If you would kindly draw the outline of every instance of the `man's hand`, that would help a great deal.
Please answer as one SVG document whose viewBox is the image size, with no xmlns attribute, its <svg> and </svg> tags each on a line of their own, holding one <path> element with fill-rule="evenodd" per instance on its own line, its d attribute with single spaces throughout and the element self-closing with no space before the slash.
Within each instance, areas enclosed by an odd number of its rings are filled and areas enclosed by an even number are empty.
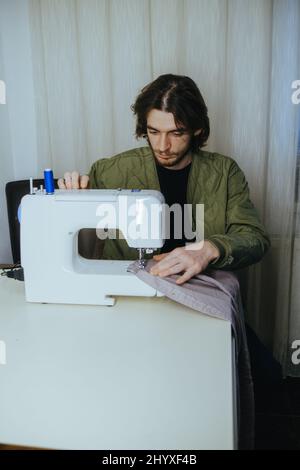
<svg viewBox="0 0 300 470">
<path fill-rule="evenodd" d="M 182 284 L 190 279 L 194 276 L 204 271 L 210 262 L 218 258 L 220 255 L 219 249 L 208 241 L 203 241 L 205 242 L 194 243 L 182 248 L 177 248 L 170 252 L 154 256 L 153 259 L 159 262 L 151 268 L 150 273 L 161 277 L 165 277 L 174 274 L 183 273 L 176 281 L 177 284 Z"/>
<path fill-rule="evenodd" d="M 74 172 L 67 172 L 64 174 L 64 178 L 60 178 L 58 181 L 58 185 L 59 189 L 84 189 L 88 188 L 89 176 L 85 175 L 80 176 L 78 172 L 76 171 L 72 171 Z"/>
</svg>

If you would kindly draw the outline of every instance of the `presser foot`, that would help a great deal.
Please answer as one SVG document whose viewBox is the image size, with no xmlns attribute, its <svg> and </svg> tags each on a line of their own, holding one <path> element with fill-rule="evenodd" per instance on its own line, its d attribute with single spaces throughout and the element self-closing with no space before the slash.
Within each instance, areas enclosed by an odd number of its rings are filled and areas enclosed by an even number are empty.
<svg viewBox="0 0 300 470">
<path fill-rule="evenodd" d="M 138 248 L 139 256 L 138 265 L 140 269 L 145 269 L 147 261 L 144 257 L 145 252 L 146 253 L 149 254 L 153 253 L 154 250 L 150 248 Z"/>
<path fill-rule="evenodd" d="M 139 248 L 138 251 L 139 252 L 139 256 L 138 265 L 140 269 L 145 269 L 146 263 L 146 261 L 144 257 L 145 249 L 141 248 Z"/>
<path fill-rule="evenodd" d="M 141 269 L 145 269 L 146 264 L 146 260 L 144 259 L 139 259 L 138 264 L 139 268 Z"/>
</svg>

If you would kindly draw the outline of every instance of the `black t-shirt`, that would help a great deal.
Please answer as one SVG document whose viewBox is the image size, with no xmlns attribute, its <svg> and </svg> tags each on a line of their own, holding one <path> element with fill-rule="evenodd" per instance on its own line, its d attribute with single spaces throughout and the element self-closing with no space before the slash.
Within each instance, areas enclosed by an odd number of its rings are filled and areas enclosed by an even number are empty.
<svg viewBox="0 0 300 470">
<path fill-rule="evenodd" d="M 187 204 L 187 198 L 186 198 L 188 178 L 191 166 L 191 163 L 181 170 L 172 170 L 159 165 L 157 165 L 157 170 L 161 191 L 164 196 L 166 204 L 171 207 L 175 203 L 181 205 L 182 216 L 177 223 L 177 227 L 174 226 L 174 213 L 171 211 L 170 222 L 170 239 L 166 239 L 163 247 L 161 251 L 162 253 L 171 251 L 177 247 L 185 246 L 186 240 L 184 236 L 184 204 Z M 177 238 L 180 234 L 181 230 L 181 238 Z M 175 227 L 177 231 L 174 233 Z"/>
</svg>

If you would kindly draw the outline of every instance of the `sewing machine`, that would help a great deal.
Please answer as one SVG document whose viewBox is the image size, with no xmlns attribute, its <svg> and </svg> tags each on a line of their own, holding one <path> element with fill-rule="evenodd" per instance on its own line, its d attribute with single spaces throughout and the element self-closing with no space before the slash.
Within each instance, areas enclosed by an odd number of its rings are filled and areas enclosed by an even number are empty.
<svg viewBox="0 0 300 470">
<path fill-rule="evenodd" d="M 46 194 L 44 189 L 23 197 L 21 204 L 21 261 L 24 271 L 26 300 L 30 302 L 103 305 L 114 305 L 115 299 L 111 296 L 144 296 L 151 297 L 161 294 L 137 278 L 134 274 L 127 272 L 127 268 L 132 261 L 88 260 L 78 254 L 78 233 L 81 228 L 110 229 L 120 229 L 129 246 L 138 249 L 140 266 L 144 267 L 144 253 L 149 252 L 162 247 L 164 242 L 163 223 L 163 209 L 164 198 L 160 192 L 149 190 L 57 190 L 52 194 Z"/>
</svg>

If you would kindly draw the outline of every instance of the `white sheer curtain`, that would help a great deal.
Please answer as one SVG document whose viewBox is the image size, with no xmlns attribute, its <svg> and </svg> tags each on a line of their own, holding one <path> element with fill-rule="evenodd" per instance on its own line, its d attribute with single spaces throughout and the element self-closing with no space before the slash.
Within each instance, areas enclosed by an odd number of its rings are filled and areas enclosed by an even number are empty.
<svg viewBox="0 0 300 470">
<path fill-rule="evenodd" d="M 234 157 L 245 171 L 251 190 L 251 195 L 272 238 L 272 248 L 261 264 L 249 269 L 247 304 L 249 321 L 284 366 L 286 372 L 300 375 L 299 368 L 291 367 L 291 341 L 300 337 L 298 314 L 300 306 L 296 279 L 300 278 L 299 239 L 295 234 L 295 187 L 296 153 L 299 107 L 291 102 L 291 83 L 300 77 L 300 3 L 295 0 L 44 0 L 1 0 L 0 11 L 2 15 L 0 45 L 0 70 L 12 94 L 20 86 L 13 71 L 25 72 L 25 89 L 19 99 L 23 104 L 22 118 L 27 130 L 27 139 L 22 137 L 18 120 L 18 104 L 13 100 L 1 109 L 1 185 L 8 179 L 41 175 L 42 168 L 51 166 L 57 176 L 74 167 L 85 173 L 94 160 L 144 143 L 134 140 L 134 122 L 130 107 L 141 87 L 159 75 L 167 72 L 189 75 L 197 82 L 207 103 L 211 122 L 211 133 L 208 148 Z M 1 258 L 8 257 L 7 229 L 4 224 L 1 228 Z M 21 54 L 26 67 L 15 64 Z M 22 153 L 15 145 L 22 140 Z M 7 49 L 15 54 L 7 59 Z M 14 37 L 14 51 L 9 38 Z M 1 217 L 5 214 L 2 200 Z"/>
</svg>

